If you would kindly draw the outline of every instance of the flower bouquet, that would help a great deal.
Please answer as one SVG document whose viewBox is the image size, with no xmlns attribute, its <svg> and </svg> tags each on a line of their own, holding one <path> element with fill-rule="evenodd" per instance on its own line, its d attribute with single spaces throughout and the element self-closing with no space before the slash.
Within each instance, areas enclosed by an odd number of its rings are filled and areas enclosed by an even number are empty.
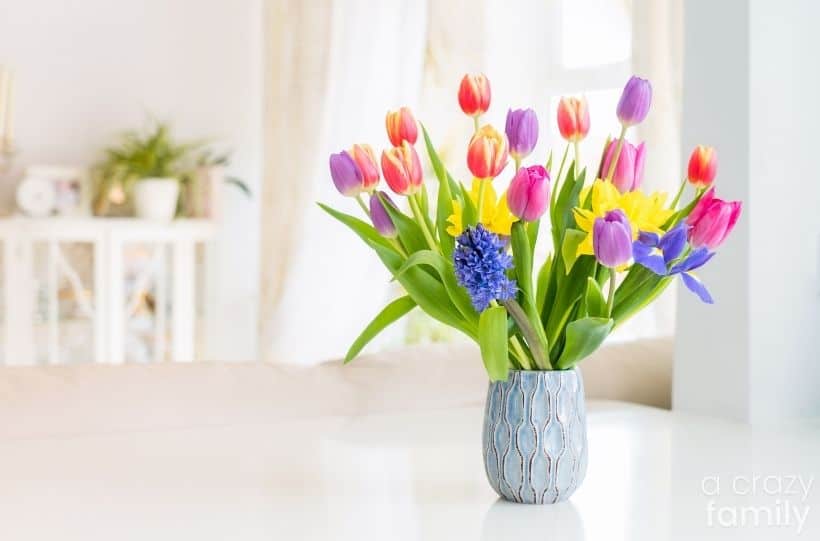
<svg viewBox="0 0 820 541">
<path fill-rule="evenodd" d="M 533 109 L 508 110 L 504 133 L 480 121 L 492 101 L 489 82 L 484 75 L 464 75 L 457 96 L 462 111 L 473 119 L 475 131 L 467 147 L 466 163 L 473 177 L 469 186 L 451 177 L 425 130 L 406 107 L 387 114 L 386 127 L 391 146 L 382 152 L 379 164 L 370 146 L 362 144 L 330 156 L 330 172 L 337 190 L 359 202 L 365 220 L 319 205 L 351 229 L 374 251 L 406 293 L 386 306 L 353 342 L 344 360 L 349 363 L 377 333 L 417 306 L 434 318 L 456 329 L 477 342 L 490 380 L 484 426 L 484 456 L 488 480 L 499 495 L 514 502 L 543 503 L 567 499 L 584 477 L 587 453 L 582 380 L 575 365 L 596 350 L 612 331 L 659 296 L 677 278 L 704 302 L 713 303 L 711 295 L 694 272 L 708 262 L 737 222 L 742 203 L 718 200 L 712 187 L 718 162 L 713 148 L 698 146 L 690 157 L 687 174 L 674 197 L 641 191 L 645 144 L 634 145 L 625 138 L 629 128 L 645 120 L 651 101 L 651 83 L 634 76 L 626 84 L 616 110 L 622 128 L 616 140 L 608 139 L 593 175 L 580 162 L 579 143 L 589 133 L 590 117 L 585 97 L 562 97 L 557 112 L 558 129 L 567 143 L 555 170 L 552 151 L 542 164 L 525 165 L 538 140 L 538 119 Z M 436 200 L 429 197 L 416 144 L 420 127 L 437 186 Z M 544 261 L 534 261 L 535 246 L 540 234 L 550 235 L 552 250 Z M 382 174 L 392 192 L 406 198 L 410 212 L 405 214 L 387 193 L 376 189 Z M 512 157 L 507 190 L 495 186 Z M 691 200 L 681 202 L 688 183 L 694 188 Z"/>
</svg>

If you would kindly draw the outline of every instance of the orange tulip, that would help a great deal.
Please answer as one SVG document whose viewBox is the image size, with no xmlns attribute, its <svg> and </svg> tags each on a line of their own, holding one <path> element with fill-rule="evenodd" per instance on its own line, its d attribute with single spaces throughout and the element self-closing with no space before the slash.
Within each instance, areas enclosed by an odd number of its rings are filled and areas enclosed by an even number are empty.
<svg viewBox="0 0 820 541">
<path fill-rule="evenodd" d="M 464 113 L 470 116 L 473 116 L 485 113 L 488 109 L 490 104 L 491 94 L 490 85 L 488 79 L 482 74 L 473 75 L 465 74 L 461 81 L 458 94 L 458 98 L 460 106 Z"/>
<path fill-rule="evenodd" d="M 508 143 L 505 135 L 501 134 L 490 125 L 485 125 L 473 136 L 469 144 L 467 156 L 468 167 L 474 176 L 481 179 L 495 177 L 502 171 L 508 161 Z"/>
<path fill-rule="evenodd" d="M 716 175 L 717 167 L 717 156 L 714 148 L 698 145 L 692 152 L 688 165 L 688 179 L 691 184 L 698 188 L 702 189 L 707 187 L 712 184 Z"/>
<path fill-rule="evenodd" d="M 381 156 L 381 166 L 386 182 L 395 193 L 402 195 L 411 195 L 418 192 L 423 181 L 422 170 L 419 157 L 414 148 L 407 140 L 400 145 L 384 151 Z"/>
<path fill-rule="evenodd" d="M 395 148 L 401 146 L 403 141 L 408 141 L 411 145 L 416 143 L 418 132 L 416 121 L 410 109 L 402 106 L 399 110 L 388 112 L 386 116 L 386 127 L 388 136 L 391 143 Z"/>
<path fill-rule="evenodd" d="M 354 144 L 349 153 L 352 157 L 360 171 L 362 175 L 362 189 L 368 192 L 372 192 L 378 184 L 380 178 L 380 174 L 377 162 L 372 149 L 369 145 L 363 144 Z"/>
<path fill-rule="evenodd" d="M 589 131 L 590 127 L 590 118 L 586 98 L 562 97 L 558 105 L 557 116 L 558 126 L 562 137 L 569 142 L 578 142 L 585 138 Z"/>
</svg>

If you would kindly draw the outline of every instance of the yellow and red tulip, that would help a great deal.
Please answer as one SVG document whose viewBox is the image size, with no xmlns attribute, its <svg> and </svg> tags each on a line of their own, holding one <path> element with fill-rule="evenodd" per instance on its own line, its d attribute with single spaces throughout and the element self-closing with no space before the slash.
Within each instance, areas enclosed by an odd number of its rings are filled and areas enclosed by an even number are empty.
<svg viewBox="0 0 820 541">
<path fill-rule="evenodd" d="M 714 148 L 700 145 L 693 150 L 688 163 L 688 181 L 697 188 L 703 189 L 712 184 L 716 175 L 717 167 L 717 156 Z"/>
<path fill-rule="evenodd" d="M 489 125 L 485 125 L 476 132 L 469 144 L 467 156 L 468 167 L 474 176 L 481 179 L 492 178 L 498 175 L 504 168 L 508 160 L 508 144 L 506 136 L 500 133 Z"/>
<path fill-rule="evenodd" d="M 581 98 L 571 97 L 562 97 L 558 104 L 557 116 L 558 126 L 562 137 L 569 142 L 577 142 L 583 140 L 589 132 L 590 126 L 590 116 L 586 98 L 582 96 Z"/>
<path fill-rule="evenodd" d="M 376 159 L 372 149 L 368 144 L 354 144 L 349 153 L 353 159 L 361 173 L 362 179 L 362 191 L 372 192 L 378 184 L 380 177 L 380 173 Z"/>
<path fill-rule="evenodd" d="M 411 195 L 418 192 L 423 180 L 422 170 L 419 157 L 414 148 L 407 140 L 400 145 L 383 151 L 381 157 L 381 165 L 383 174 L 388 185 L 395 193 L 402 195 Z"/>
<path fill-rule="evenodd" d="M 458 94 L 459 105 L 464 113 L 470 116 L 475 116 L 485 113 L 489 108 L 491 96 L 490 83 L 484 74 L 465 74 L 461 81 Z"/>
<path fill-rule="evenodd" d="M 405 141 L 415 145 L 418 135 L 418 130 L 416 121 L 411 111 L 408 107 L 401 107 L 399 110 L 388 112 L 385 120 L 386 128 L 389 140 L 394 147 L 399 147 Z"/>
</svg>

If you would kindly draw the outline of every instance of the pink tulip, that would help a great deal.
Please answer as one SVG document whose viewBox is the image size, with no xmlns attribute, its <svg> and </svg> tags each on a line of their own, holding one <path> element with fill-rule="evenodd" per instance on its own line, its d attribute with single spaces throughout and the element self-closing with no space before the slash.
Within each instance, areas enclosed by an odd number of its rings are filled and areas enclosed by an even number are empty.
<svg viewBox="0 0 820 541">
<path fill-rule="evenodd" d="M 714 188 L 710 188 L 703 196 L 695 206 L 687 218 L 686 223 L 691 226 L 689 233 L 690 244 L 695 248 L 704 246 L 713 250 L 723 242 L 736 224 L 740 216 L 742 204 L 739 200 L 728 202 L 714 197 Z"/>
<path fill-rule="evenodd" d="M 536 165 L 534 166 L 520 168 L 511 182 L 507 192 L 507 203 L 511 213 L 523 221 L 535 221 L 543 215 L 548 207 L 550 195 L 549 174 L 543 166 Z"/>
<path fill-rule="evenodd" d="M 636 147 L 624 139 L 620 154 L 612 176 L 612 182 L 621 193 L 632 191 L 639 189 L 642 181 L 644 168 L 645 156 L 645 145 L 642 143 Z M 610 165 L 617 147 L 617 140 L 610 142 L 605 152 L 603 161 L 598 174 L 600 179 L 604 177 L 610 169 Z"/>
</svg>

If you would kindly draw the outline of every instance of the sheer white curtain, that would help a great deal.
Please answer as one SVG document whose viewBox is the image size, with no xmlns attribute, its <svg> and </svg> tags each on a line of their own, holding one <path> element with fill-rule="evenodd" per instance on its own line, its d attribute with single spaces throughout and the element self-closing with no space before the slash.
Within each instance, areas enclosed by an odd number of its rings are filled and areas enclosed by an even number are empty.
<svg viewBox="0 0 820 541">
<path fill-rule="evenodd" d="M 267 30 L 269 34 L 267 84 L 271 89 L 269 100 L 265 189 L 262 195 L 260 338 L 261 359 L 269 361 L 308 363 L 341 356 L 355 335 L 389 298 L 389 275 L 362 242 L 313 203 L 320 200 L 349 213 L 361 214 L 353 201 L 341 197 L 332 185 L 327 168 L 328 155 L 358 142 L 371 142 L 378 154 L 386 141 L 383 113 L 404 104 L 418 105 L 426 41 L 427 3 L 408 0 L 371 1 L 357 0 L 313 2 L 282 0 L 269 7 Z"/>
</svg>

